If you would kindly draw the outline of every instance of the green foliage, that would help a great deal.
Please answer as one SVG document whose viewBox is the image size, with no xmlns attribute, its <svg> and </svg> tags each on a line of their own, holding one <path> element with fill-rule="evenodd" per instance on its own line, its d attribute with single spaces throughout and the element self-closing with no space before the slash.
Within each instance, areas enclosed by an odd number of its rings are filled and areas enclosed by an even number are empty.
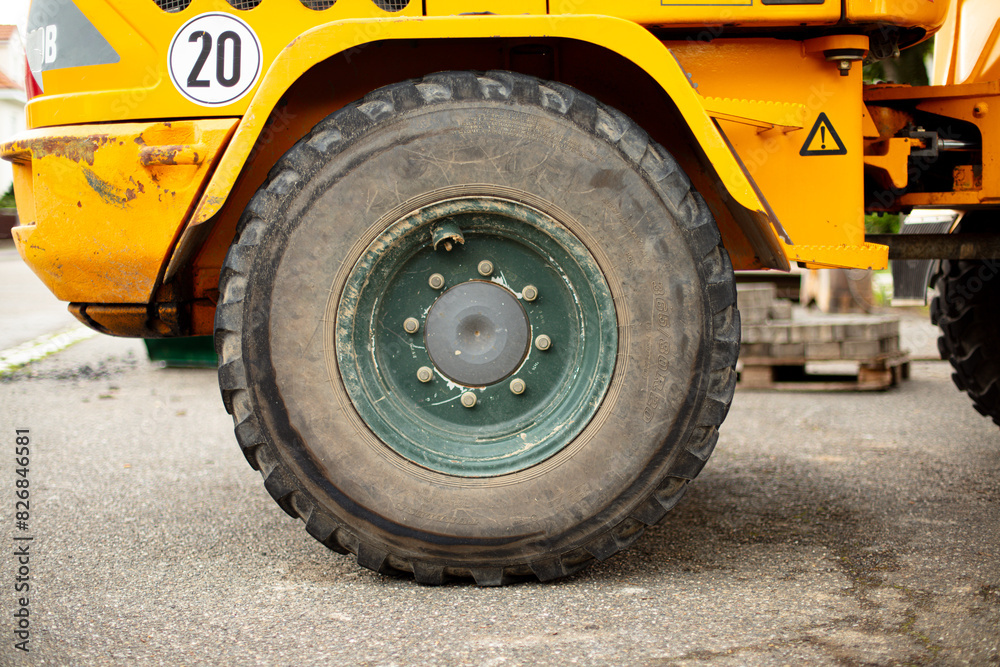
<svg viewBox="0 0 1000 667">
<path fill-rule="evenodd" d="M 872 287 L 874 303 L 880 307 L 891 307 L 892 303 L 893 289 L 892 275 L 889 269 L 872 272 Z"/>
<path fill-rule="evenodd" d="M 901 225 L 901 216 L 898 214 L 869 214 L 865 216 L 865 229 L 866 233 L 881 234 L 894 233 L 898 233 Z"/>
<path fill-rule="evenodd" d="M 866 84 L 878 81 L 915 85 L 929 85 L 929 80 L 924 60 L 931 54 L 933 46 L 933 38 L 920 43 L 903 51 L 896 57 L 870 63 L 864 66 L 863 74 Z"/>
<path fill-rule="evenodd" d="M 15 208 L 15 199 L 14 195 L 13 184 L 7 191 L 0 199 L 0 208 Z"/>
</svg>

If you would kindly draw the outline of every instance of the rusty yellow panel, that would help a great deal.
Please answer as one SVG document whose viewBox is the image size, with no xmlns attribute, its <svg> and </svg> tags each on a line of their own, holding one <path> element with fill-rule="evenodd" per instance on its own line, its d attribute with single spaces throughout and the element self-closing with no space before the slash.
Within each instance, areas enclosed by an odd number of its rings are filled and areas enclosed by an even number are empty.
<svg viewBox="0 0 1000 667">
<path fill-rule="evenodd" d="M 837 266 L 868 267 L 879 255 L 864 246 L 862 87 L 860 63 L 855 63 L 847 76 L 842 76 L 835 65 L 807 43 L 766 39 L 719 39 L 710 44 L 682 42 L 668 44 L 686 71 L 718 124 L 770 206 L 787 237 L 783 247 L 790 260 Z"/>
<path fill-rule="evenodd" d="M 977 152 L 981 160 L 981 165 L 971 164 L 972 169 L 961 169 L 953 172 L 952 190 L 937 192 L 908 192 L 901 195 L 896 203 L 904 207 L 944 207 L 959 208 L 981 205 L 996 206 L 1000 201 L 1000 113 L 1000 80 L 978 83 L 911 87 L 886 85 L 870 86 L 866 92 L 866 98 L 872 110 L 891 108 L 906 109 L 911 108 L 948 118 L 953 118 L 976 126 L 982 139 L 982 150 Z M 890 123 L 884 131 L 894 132 L 903 125 Z"/>
<path fill-rule="evenodd" d="M 231 119 L 84 126 L 31 131 L 0 147 L 0 155 L 15 162 L 22 225 L 12 230 L 20 255 L 60 300 L 112 303 L 144 303 L 150 300 L 160 268 L 219 154 L 230 137 L 238 120 Z"/>
<path fill-rule="evenodd" d="M 929 98 L 917 105 L 917 109 L 951 118 L 955 118 L 977 126 L 982 136 L 981 170 L 973 180 L 974 186 L 965 182 L 972 176 L 961 172 L 953 186 L 956 192 L 924 193 L 909 193 L 900 198 L 904 204 L 922 206 L 957 206 L 981 204 L 995 205 L 1000 202 L 1000 112 L 1000 94 L 996 81 L 987 86 L 975 84 L 935 87 L 938 92 L 954 94 L 954 97 Z"/>
<path fill-rule="evenodd" d="M 425 0 L 426 16 L 443 16 L 463 14 L 483 14 L 487 13 L 498 15 L 543 14 L 547 13 L 547 4 L 545 0 Z"/>
</svg>

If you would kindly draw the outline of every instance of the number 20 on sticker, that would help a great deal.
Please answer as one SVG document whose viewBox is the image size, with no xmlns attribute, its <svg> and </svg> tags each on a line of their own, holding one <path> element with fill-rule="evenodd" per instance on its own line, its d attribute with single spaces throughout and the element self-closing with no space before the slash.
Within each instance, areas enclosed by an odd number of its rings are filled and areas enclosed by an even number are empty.
<svg viewBox="0 0 1000 667">
<path fill-rule="evenodd" d="M 171 43 L 168 57 L 169 73 L 174 86 L 188 99 L 202 106 L 223 106 L 237 101 L 249 92 L 257 82 L 261 73 L 262 55 L 260 40 L 249 25 L 233 15 L 218 12 L 202 14 L 185 23 L 175 35 Z"/>
</svg>

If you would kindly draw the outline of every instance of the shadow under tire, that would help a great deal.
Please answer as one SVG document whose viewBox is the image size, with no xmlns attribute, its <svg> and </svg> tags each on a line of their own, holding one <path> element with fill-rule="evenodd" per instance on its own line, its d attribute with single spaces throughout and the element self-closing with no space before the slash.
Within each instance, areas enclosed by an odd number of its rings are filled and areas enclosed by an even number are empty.
<svg viewBox="0 0 1000 667">
<path fill-rule="evenodd" d="M 1000 283 L 997 263 L 980 260 L 942 260 L 931 284 L 937 288 L 938 294 L 933 298 L 930 309 L 932 322 L 942 331 L 937 343 L 941 358 L 949 361 L 954 369 L 952 378 L 956 386 L 968 394 L 978 412 L 1000 425 L 1000 349 L 996 342 L 1000 334 Z"/>
<path fill-rule="evenodd" d="M 409 573 L 427 585 L 470 576 L 479 585 L 498 585 L 528 577 L 548 580 L 568 575 L 627 546 L 675 505 L 713 450 L 734 393 L 740 330 L 732 268 L 709 210 L 671 156 L 623 114 L 572 88 L 508 72 L 448 72 L 385 87 L 327 117 L 283 157 L 248 206 L 222 270 L 216 325 L 220 386 L 240 444 L 276 502 L 322 543 L 383 574 Z"/>
</svg>

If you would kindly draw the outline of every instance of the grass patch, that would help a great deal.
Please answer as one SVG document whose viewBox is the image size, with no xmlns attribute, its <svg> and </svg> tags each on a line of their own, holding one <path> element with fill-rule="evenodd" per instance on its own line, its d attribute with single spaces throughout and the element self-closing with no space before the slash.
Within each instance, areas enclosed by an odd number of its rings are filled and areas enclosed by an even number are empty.
<svg viewBox="0 0 1000 667">
<path fill-rule="evenodd" d="M 15 208 L 16 206 L 13 186 L 12 184 L 7 191 L 0 199 L 0 208 Z"/>
<path fill-rule="evenodd" d="M 901 216 L 898 214 L 888 214 L 874 213 L 865 215 L 865 229 L 866 233 L 879 234 L 899 233 L 901 222 Z"/>
</svg>

